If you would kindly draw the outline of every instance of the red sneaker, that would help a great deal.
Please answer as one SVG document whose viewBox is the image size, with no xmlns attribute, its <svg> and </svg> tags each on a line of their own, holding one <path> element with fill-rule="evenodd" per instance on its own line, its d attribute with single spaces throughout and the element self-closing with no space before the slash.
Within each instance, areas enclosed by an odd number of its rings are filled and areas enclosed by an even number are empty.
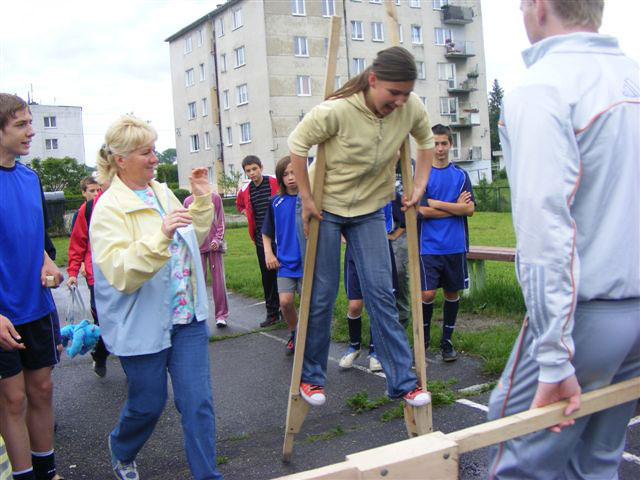
<svg viewBox="0 0 640 480">
<path fill-rule="evenodd" d="M 425 391 L 420 387 L 417 388 L 405 394 L 403 398 L 408 404 L 412 406 L 417 407 L 423 406 L 431 402 L 431 396 L 429 392 Z"/>
<path fill-rule="evenodd" d="M 295 345 L 293 336 L 291 336 L 291 337 L 288 341 L 286 347 L 286 355 L 289 356 L 293 355 L 295 351 Z"/>
<path fill-rule="evenodd" d="M 326 397 L 322 386 L 314 385 L 306 383 L 300 383 L 300 392 L 304 400 L 308 402 L 311 406 L 319 406 L 323 405 L 326 401 Z"/>
</svg>

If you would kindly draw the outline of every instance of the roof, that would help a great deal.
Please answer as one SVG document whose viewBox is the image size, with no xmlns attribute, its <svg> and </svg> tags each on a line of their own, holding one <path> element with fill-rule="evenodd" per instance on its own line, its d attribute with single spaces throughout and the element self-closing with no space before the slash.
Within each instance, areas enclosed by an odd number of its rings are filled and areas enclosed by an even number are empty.
<svg viewBox="0 0 640 480">
<path fill-rule="evenodd" d="M 209 20 L 213 19 L 220 13 L 228 9 L 234 5 L 242 1 L 243 0 L 227 0 L 224 4 L 219 6 L 215 9 L 197 20 L 188 25 L 172 35 L 165 39 L 166 42 L 171 42 L 183 36 L 183 35 Z"/>
</svg>

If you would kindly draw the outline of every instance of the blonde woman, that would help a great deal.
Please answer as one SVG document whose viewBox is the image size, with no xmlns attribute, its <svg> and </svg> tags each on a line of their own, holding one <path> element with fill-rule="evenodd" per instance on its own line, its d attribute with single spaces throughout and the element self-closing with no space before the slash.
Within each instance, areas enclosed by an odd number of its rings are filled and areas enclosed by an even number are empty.
<svg viewBox="0 0 640 480">
<path fill-rule="evenodd" d="M 187 210 L 165 185 L 152 180 L 158 161 L 154 148 L 157 134 L 149 124 L 131 116 L 123 116 L 108 129 L 97 159 L 99 181 L 111 181 L 111 186 L 95 206 L 90 229 L 97 309 L 109 313 L 101 323 L 101 333 L 108 349 L 118 356 L 128 379 L 128 396 L 118 423 L 110 434 L 109 442 L 114 472 L 118 479 L 134 480 L 139 478 L 134 458 L 151 434 L 163 410 L 167 397 L 167 372 L 171 375 L 176 406 L 181 415 L 186 455 L 194 479 L 222 479 L 216 467 L 215 424 L 209 366 L 207 325 L 208 305 L 205 281 L 198 247 L 209 231 L 214 216 L 206 168 L 194 169 L 190 178 L 194 201 Z"/>
</svg>

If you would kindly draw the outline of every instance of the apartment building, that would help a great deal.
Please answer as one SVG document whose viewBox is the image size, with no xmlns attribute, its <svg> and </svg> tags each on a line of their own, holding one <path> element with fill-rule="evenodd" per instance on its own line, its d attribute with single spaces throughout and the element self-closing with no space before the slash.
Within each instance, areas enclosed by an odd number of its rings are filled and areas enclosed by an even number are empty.
<svg viewBox="0 0 640 480">
<path fill-rule="evenodd" d="M 39 158 L 43 160 L 49 157 L 62 158 L 67 156 L 74 158 L 81 164 L 85 163 L 84 141 L 82 115 L 82 107 L 74 106 L 40 105 L 31 103 L 29 107 L 33 117 L 32 124 L 35 135 L 32 140 L 29 155 L 21 157 L 21 162 L 30 163 L 32 159 Z"/>
<path fill-rule="evenodd" d="M 167 39 L 170 45 L 177 152 L 181 185 L 186 186 L 189 170 L 198 165 L 208 166 L 213 175 L 240 170 L 240 163 L 247 154 L 257 155 L 262 159 L 266 172 L 273 172 L 276 160 L 288 153 L 286 139 L 295 126 L 312 107 L 322 101 L 330 17 L 336 15 L 343 19 L 334 87 L 338 87 L 370 65 L 378 51 L 391 46 L 383 0 L 230 0 Z M 489 127 L 480 0 L 396 0 L 400 43 L 416 56 L 419 74 L 414 90 L 422 99 L 432 122 L 450 125 L 455 133 L 451 159 L 466 169 L 475 183 L 484 178 L 491 180 Z"/>
</svg>

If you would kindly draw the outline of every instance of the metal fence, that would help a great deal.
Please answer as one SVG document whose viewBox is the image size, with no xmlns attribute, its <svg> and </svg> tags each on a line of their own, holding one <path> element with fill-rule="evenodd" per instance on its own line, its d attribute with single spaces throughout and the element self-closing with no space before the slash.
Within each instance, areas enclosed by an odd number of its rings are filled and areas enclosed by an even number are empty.
<svg viewBox="0 0 640 480">
<path fill-rule="evenodd" d="M 511 204 L 510 187 L 473 186 L 473 191 L 475 199 L 476 211 L 511 212 Z"/>
</svg>

